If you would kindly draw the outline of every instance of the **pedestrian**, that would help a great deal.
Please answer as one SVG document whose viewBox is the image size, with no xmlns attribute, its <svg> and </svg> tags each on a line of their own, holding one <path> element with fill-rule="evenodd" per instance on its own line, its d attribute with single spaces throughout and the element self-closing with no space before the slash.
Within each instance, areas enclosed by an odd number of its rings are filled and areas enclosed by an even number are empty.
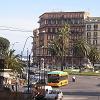
<svg viewBox="0 0 100 100">
<path fill-rule="evenodd" d="M 47 93 L 49 92 L 47 88 L 45 91 L 45 94 L 49 94 Z"/>
<path fill-rule="evenodd" d="M 14 92 L 14 84 L 12 84 L 12 89 Z"/>
<path fill-rule="evenodd" d="M 72 78 L 72 82 L 75 82 L 76 79 L 75 74 Z"/>
</svg>

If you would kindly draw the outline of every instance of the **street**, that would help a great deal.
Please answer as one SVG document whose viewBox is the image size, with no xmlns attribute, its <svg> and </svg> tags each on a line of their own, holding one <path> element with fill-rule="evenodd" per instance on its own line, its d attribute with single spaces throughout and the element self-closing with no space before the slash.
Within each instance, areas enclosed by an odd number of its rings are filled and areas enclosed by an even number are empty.
<svg viewBox="0 0 100 100">
<path fill-rule="evenodd" d="M 60 91 L 61 89 L 64 95 L 63 100 L 100 100 L 100 77 L 98 76 L 76 76 L 76 81 L 74 82 L 72 82 L 72 76 L 69 76 L 69 84 L 65 86 L 59 87 Z M 55 88 L 53 89 L 57 89 L 59 88 Z"/>
<path fill-rule="evenodd" d="M 100 100 L 100 77 L 98 76 L 76 76 L 76 82 L 72 82 L 72 79 L 71 81 L 72 76 L 70 76 L 69 79 L 69 84 L 67 86 L 59 87 L 59 90 L 60 88 L 63 92 L 64 96 L 63 100 Z"/>
<path fill-rule="evenodd" d="M 77 96 L 73 95 L 75 96 L 70 95 L 72 96 L 66 95 L 65 95 L 63 99 L 64 100 L 100 100 L 100 96 L 95 96 L 97 97 L 93 96 Z"/>
</svg>

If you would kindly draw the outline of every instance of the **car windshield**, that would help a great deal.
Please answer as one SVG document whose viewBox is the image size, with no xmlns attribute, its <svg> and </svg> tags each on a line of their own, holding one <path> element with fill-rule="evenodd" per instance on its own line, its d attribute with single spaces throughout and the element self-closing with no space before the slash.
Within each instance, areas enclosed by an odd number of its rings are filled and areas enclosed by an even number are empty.
<svg viewBox="0 0 100 100">
<path fill-rule="evenodd" d="M 49 94 L 57 94 L 57 91 L 55 90 L 51 90 L 50 89 Z"/>
</svg>

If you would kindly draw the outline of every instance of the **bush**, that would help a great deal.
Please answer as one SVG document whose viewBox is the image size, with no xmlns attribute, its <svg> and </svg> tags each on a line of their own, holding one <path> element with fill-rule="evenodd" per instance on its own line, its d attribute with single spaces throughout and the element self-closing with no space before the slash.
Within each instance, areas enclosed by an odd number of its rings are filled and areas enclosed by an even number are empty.
<svg viewBox="0 0 100 100">
<path fill-rule="evenodd" d="M 81 73 L 77 71 L 70 69 L 67 69 L 63 71 L 67 71 L 69 74 L 70 75 L 79 75 L 92 76 L 100 76 L 100 71 L 99 73 L 93 72 L 81 72 Z"/>
</svg>

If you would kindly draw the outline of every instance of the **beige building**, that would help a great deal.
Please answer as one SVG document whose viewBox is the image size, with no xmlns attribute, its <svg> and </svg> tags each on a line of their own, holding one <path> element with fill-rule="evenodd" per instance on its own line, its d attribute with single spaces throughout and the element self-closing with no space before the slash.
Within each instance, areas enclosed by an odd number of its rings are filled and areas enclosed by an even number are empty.
<svg viewBox="0 0 100 100">
<path fill-rule="evenodd" d="M 100 49 L 100 17 L 88 17 L 85 22 L 86 24 L 86 33 L 87 41 L 88 43 L 94 45 L 99 51 Z"/>
</svg>

